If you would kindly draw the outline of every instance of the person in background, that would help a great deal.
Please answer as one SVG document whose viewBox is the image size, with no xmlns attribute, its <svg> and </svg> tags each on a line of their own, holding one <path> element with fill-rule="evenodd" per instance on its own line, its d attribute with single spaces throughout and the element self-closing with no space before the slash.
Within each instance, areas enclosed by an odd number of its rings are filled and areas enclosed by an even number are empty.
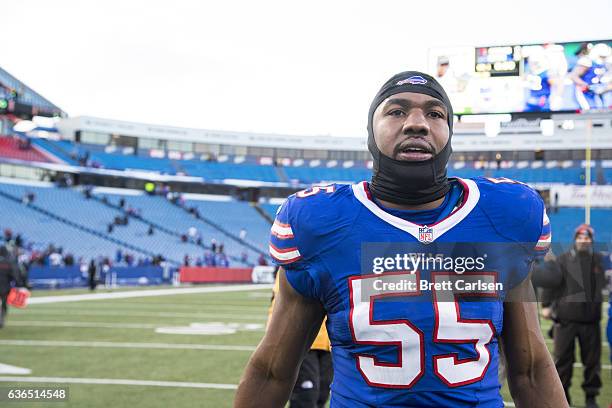
<svg viewBox="0 0 612 408">
<path fill-rule="evenodd" d="M 268 263 L 264 255 L 265 254 L 260 254 L 260 256 L 258 258 L 258 265 L 263 266 L 267 266 L 268 264 Z"/>
<path fill-rule="evenodd" d="M 576 99 L 581 109 L 585 110 L 606 108 L 608 104 L 605 95 L 612 90 L 612 82 L 608 79 L 610 78 L 608 63 L 609 59 L 612 54 L 612 50 L 610 46 L 604 43 L 598 43 L 589 49 L 588 56 L 584 56 L 578 59 L 577 63 L 568 76 L 575 83 L 575 93 Z"/>
<path fill-rule="evenodd" d="M 216 266 L 214 252 L 208 251 L 206 251 L 204 255 L 204 265 L 208 267 L 212 267 Z"/>
<path fill-rule="evenodd" d="M 524 110 L 527 112 L 535 112 L 550 111 L 550 102 L 552 89 L 555 84 L 553 77 L 549 73 L 549 64 L 544 50 L 535 51 L 527 58 L 526 63 L 527 69 L 525 85 L 528 89 L 528 94 Z"/>
<path fill-rule="evenodd" d="M 596 398 L 602 385 L 601 374 L 601 326 L 602 293 L 605 283 L 602 254 L 596 252 L 593 247 L 594 237 L 594 230 L 590 225 L 582 224 L 575 229 L 574 243 L 571 249 L 556 258 L 549 251 L 543 265 L 534 270 L 534 275 L 546 276 L 546 281 L 539 286 L 546 288 L 542 291 L 542 317 L 553 320 L 554 361 L 568 400 L 571 404 L 569 393 L 575 357 L 575 340 L 579 341 L 581 358 L 584 369 L 584 380 L 582 385 L 586 398 L 586 408 L 597 408 Z"/>
<path fill-rule="evenodd" d="M 7 303 L 8 295 L 11 289 L 11 282 L 15 282 L 16 286 L 23 286 L 17 264 L 16 260 L 10 255 L 6 246 L 2 245 L 0 248 L 0 297 L 1 301 L 0 318 L 0 328 L 4 327 L 4 321 L 8 310 Z"/>
<path fill-rule="evenodd" d="M 31 286 L 29 284 L 29 274 L 30 266 L 32 262 L 30 256 L 27 251 L 22 248 L 18 247 L 16 249 L 16 254 L 15 258 L 17 259 L 17 264 L 20 272 L 24 287 L 31 290 Z"/>
<path fill-rule="evenodd" d="M 227 257 L 223 252 L 219 252 L 216 257 L 217 258 L 216 263 L 217 266 L 222 267 L 229 267 L 229 261 Z"/>
<path fill-rule="evenodd" d="M 217 247 L 217 243 L 216 239 L 212 238 L 214 239 L 211 239 L 211 250 L 214 254 L 216 251 Z"/>
<path fill-rule="evenodd" d="M 96 276 L 97 268 L 94 260 L 92 259 L 89 264 L 87 271 L 88 275 L 88 281 L 90 290 L 93 291 L 95 290 L 97 285 Z"/>
</svg>

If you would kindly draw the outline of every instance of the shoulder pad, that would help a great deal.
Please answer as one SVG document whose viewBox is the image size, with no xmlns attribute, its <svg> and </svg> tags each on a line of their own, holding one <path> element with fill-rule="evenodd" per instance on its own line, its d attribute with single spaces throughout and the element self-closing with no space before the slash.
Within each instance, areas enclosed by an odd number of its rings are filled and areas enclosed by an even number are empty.
<svg viewBox="0 0 612 408">
<path fill-rule="evenodd" d="M 278 210 L 274 223 L 271 229 L 270 247 L 270 253 L 277 264 L 287 265 L 307 262 L 317 254 L 323 252 L 338 243 L 340 239 L 341 230 L 350 225 L 355 217 L 355 209 L 351 207 L 352 202 L 350 185 L 331 184 L 326 186 L 315 186 L 291 195 Z"/>
<path fill-rule="evenodd" d="M 480 191 L 480 199 L 479 204 L 499 234 L 516 242 L 533 243 L 538 243 L 543 234 L 543 225 L 549 225 L 543 201 L 538 192 L 524 183 L 506 178 L 492 178 L 478 177 L 474 179 Z"/>
</svg>

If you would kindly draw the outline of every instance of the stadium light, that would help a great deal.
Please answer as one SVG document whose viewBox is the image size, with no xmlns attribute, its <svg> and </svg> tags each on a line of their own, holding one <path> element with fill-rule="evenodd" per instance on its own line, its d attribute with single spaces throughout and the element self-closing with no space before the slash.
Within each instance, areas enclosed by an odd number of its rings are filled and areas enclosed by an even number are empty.
<svg viewBox="0 0 612 408">
<path fill-rule="evenodd" d="M 554 134 L 554 121 L 551 119 L 544 119 L 540 120 L 540 129 L 542 133 L 542 135 L 547 136 L 553 136 Z"/>
<path fill-rule="evenodd" d="M 568 120 L 563 120 L 562 125 L 561 123 L 561 128 L 565 130 L 573 130 L 575 126 L 574 121 L 572 120 L 566 119 Z"/>
<path fill-rule="evenodd" d="M 486 136 L 489 137 L 495 137 L 499 134 L 501 129 L 501 125 L 500 121 L 495 119 L 496 118 L 488 118 L 484 123 L 484 131 Z"/>
</svg>

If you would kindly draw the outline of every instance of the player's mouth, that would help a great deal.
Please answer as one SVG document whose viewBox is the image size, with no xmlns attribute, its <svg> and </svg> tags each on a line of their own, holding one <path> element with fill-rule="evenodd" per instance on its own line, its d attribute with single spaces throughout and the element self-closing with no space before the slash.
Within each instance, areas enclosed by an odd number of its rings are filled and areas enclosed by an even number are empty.
<svg viewBox="0 0 612 408">
<path fill-rule="evenodd" d="M 431 159 L 433 157 L 434 149 L 429 143 L 421 139 L 411 139 L 397 146 L 394 153 L 394 159 L 402 161 L 423 161 Z"/>
</svg>

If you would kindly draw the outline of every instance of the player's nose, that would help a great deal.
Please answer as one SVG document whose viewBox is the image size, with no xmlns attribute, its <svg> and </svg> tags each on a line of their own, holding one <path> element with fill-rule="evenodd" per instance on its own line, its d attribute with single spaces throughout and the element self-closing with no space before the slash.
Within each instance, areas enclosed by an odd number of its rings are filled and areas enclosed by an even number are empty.
<svg viewBox="0 0 612 408">
<path fill-rule="evenodd" d="M 428 135 L 430 129 L 427 120 L 423 111 L 419 109 L 412 109 L 406 116 L 403 125 L 403 133 L 408 135 L 411 134 Z"/>
</svg>

